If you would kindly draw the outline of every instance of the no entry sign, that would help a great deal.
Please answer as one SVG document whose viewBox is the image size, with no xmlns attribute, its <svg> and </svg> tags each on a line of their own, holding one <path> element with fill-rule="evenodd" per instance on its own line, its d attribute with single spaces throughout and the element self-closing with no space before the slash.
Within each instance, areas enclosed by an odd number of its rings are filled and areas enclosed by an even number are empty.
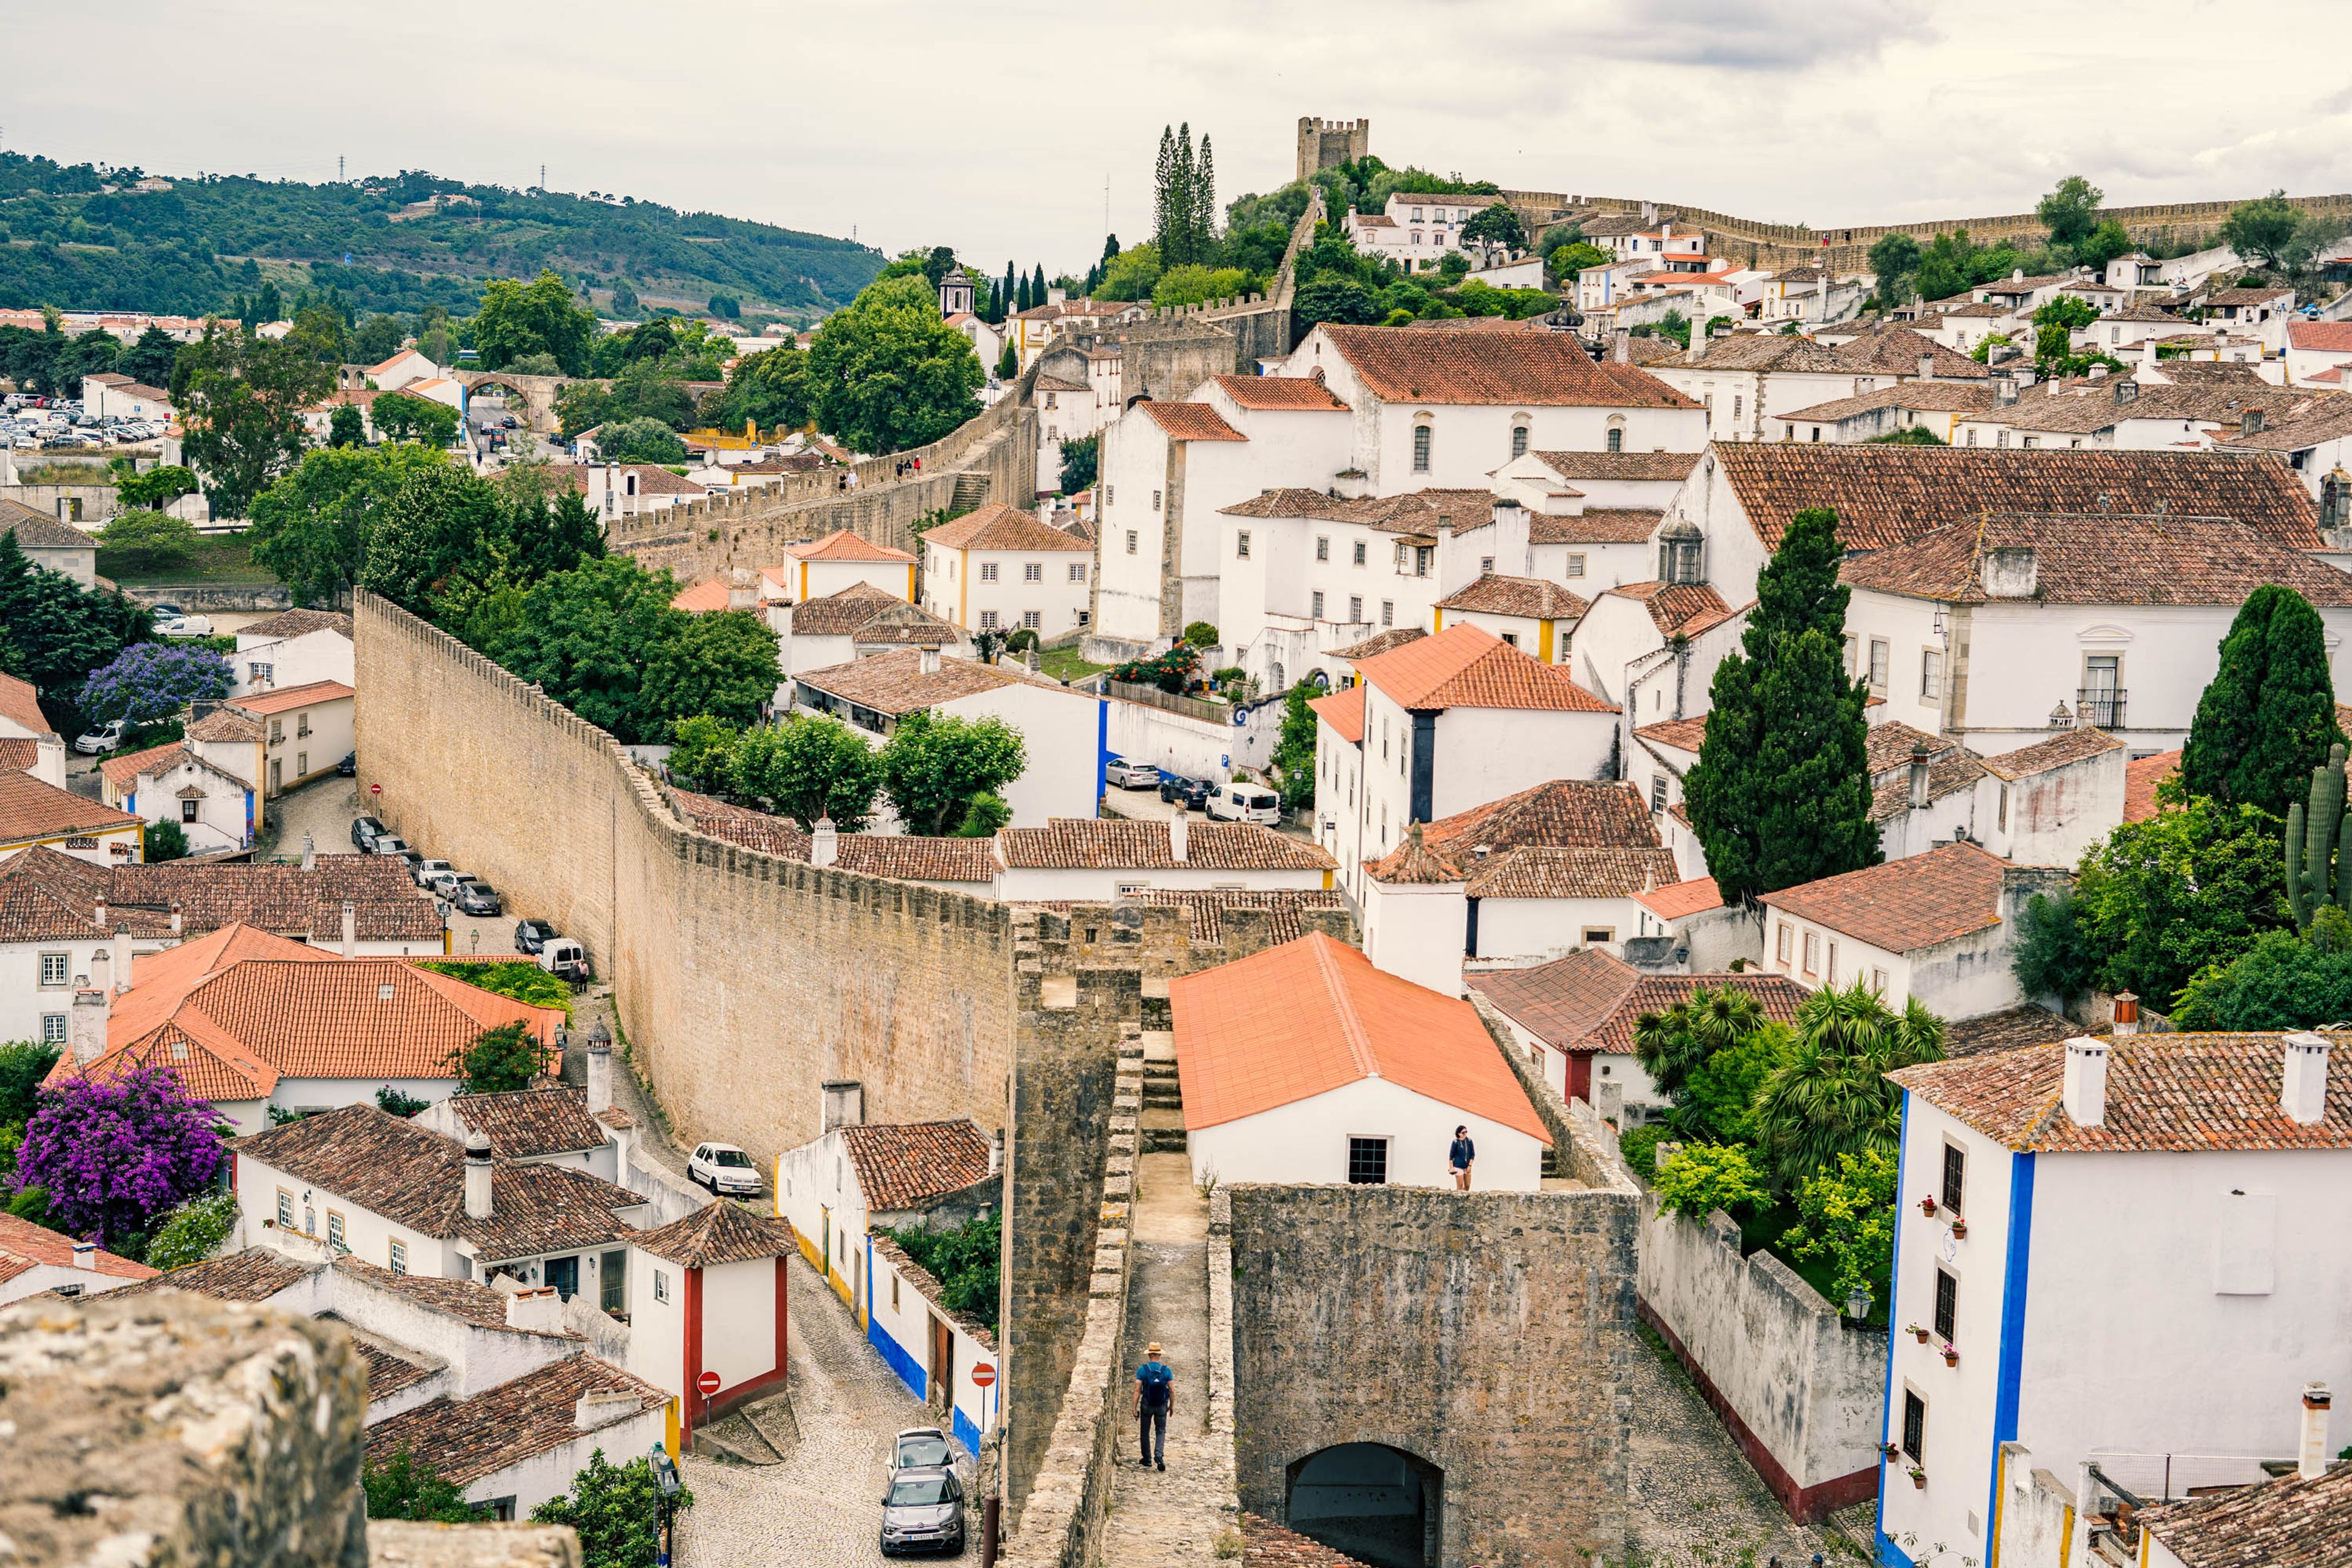
<svg viewBox="0 0 2352 1568">
<path fill-rule="evenodd" d="M 971 1379 L 976 1386 L 984 1389 L 992 1385 L 996 1380 L 996 1369 L 992 1363 L 982 1363 L 974 1366 L 971 1372 Z"/>
<path fill-rule="evenodd" d="M 697 1381 L 697 1388 L 706 1399 L 716 1394 L 721 1386 L 721 1379 L 719 1374 L 714 1371 L 707 1370 L 700 1373 Z"/>
</svg>

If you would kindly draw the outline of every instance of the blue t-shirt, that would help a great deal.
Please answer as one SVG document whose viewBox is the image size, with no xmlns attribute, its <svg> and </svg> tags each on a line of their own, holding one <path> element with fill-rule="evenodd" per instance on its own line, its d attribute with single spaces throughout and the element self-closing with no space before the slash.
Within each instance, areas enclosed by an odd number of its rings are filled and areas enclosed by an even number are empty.
<svg viewBox="0 0 2352 1568">
<path fill-rule="evenodd" d="M 1145 1363 L 1138 1370 L 1137 1378 L 1141 1389 L 1142 1406 L 1149 1410 L 1163 1409 L 1169 1405 L 1172 1391 L 1172 1370 L 1156 1359 Z"/>
<path fill-rule="evenodd" d="M 1458 1170 L 1469 1168 L 1475 1158 L 1475 1145 L 1472 1140 L 1465 1136 L 1454 1139 L 1450 1150 L 1450 1158 L 1452 1168 Z"/>
</svg>

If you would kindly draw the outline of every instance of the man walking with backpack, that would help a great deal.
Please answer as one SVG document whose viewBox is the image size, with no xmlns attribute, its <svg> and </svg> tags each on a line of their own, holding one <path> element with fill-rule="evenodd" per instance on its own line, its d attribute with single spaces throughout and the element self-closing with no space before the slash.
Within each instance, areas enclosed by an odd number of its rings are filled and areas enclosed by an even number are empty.
<svg viewBox="0 0 2352 1568">
<path fill-rule="evenodd" d="M 1167 1419 L 1172 1405 L 1172 1370 L 1160 1361 L 1161 1344 L 1153 1341 L 1148 1347 L 1148 1360 L 1138 1369 L 1135 1409 L 1139 1422 L 1139 1466 L 1165 1470 L 1164 1453 Z"/>
</svg>

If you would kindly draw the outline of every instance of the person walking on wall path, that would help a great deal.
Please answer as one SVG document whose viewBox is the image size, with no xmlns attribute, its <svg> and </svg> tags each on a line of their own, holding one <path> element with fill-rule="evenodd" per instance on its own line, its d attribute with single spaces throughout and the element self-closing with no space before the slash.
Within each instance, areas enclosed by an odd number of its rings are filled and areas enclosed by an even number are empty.
<svg viewBox="0 0 2352 1568">
<path fill-rule="evenodd" d="M 1449 1152 L 1449 1161 L 1456 1190 L 1465 1192 L 1471 1189 L 1472 1171 L 1475 1161 L 1475 1144 L 1468 1133 L 1467 1125 L 1458 1125 Z"/>
<path fill-rule="evenodd" d="M 1164 1453 L 1167 1420 L 1172 1407 L 1173 1387 L 1172 1370 L 1160 1361 L 1161 1344 L 1154 1341 L 1148 1345 L 1148 1359 L 1137 1371 L 1135 1409 L 1139 1423 L 1139 1466 L 1166 1470 Z"/>
</svg>

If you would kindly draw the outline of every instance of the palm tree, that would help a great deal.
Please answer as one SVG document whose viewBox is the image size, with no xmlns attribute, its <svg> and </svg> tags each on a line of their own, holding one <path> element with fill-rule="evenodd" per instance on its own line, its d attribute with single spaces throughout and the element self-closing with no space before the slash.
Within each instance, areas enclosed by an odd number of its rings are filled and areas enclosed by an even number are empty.
<svg viewBox="0 0 2352 1568">
<path fill-rule="evenodd" d="M 1697 986 L 1687 998 L 1661 1012 L 1644 1013 L 1637 1017 L 1633 1041 L 1636 1055 L 1660 1093 L 1675 1103 L 1666 1119 L 1679 1136 L 1712 1140 L 1724 1132 L 1711 1113 L 1722 1108 L 1690 1103 L 1705 1068 L 1719 1054 L 1746 1045 L 1769 1023 L 1754 995 L 1740 986 L 1726 985 L 1718 987 Z"/>
<path fill-rule="evenodd" d="M 1944 1023 L 1913 998 L 1899 1016 L 1858 980 L 1850 988 L 1819 990 L 1800 1007 L 1796 1026 L 1797 1042 L 1787 1061 L 1767 1080 L 1755 1107 L 1759 1142 L 1776 1178 L 1788 1191 L 1834 1161 L 1837 1154 L 1874 1149 L 1892 1153 L 1899 1138 L 1901 1092 L 1884 1075 L 1902 1067 L 1942 1058 Z"/>
</svg>

